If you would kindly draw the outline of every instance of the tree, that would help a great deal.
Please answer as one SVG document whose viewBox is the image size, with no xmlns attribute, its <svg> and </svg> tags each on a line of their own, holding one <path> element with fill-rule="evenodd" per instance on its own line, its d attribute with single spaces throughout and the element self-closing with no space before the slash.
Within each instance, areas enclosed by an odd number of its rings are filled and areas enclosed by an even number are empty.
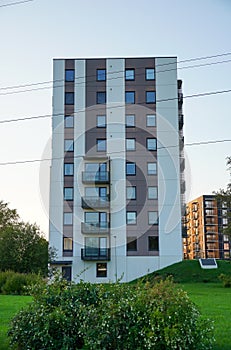
<svg viewBox="0 0 231 350">
<path fill-rule="evenodd" d="M 0 264 L 0 270 L 4 271 L 9 270 L 22 273 L 31 273 L 29 272 L 40 273 L 46 276 L 48 267 L 48 243 L 41 233 L 39 227 L 35 224 L 31 224 L 20 221 L 16 210 L 9 209 L 7 204 L 1 201 L 0 204 L 0 257 L 1 255 Z"/>
</svg>

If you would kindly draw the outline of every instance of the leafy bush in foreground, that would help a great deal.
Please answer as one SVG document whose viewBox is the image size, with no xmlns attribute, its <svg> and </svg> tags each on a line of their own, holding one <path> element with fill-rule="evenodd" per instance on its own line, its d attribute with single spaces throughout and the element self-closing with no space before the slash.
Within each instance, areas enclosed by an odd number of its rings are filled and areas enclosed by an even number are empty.
<svg viewBox="0 0 231 350">
<path fill-rule="evenodd" d="M 170 280 L 157 282 L 153 287 L 148 284 L 144 286 L 139 285 L 133 286 L 125 284 L 94 285 L 82 282 L 76 285 L 71 285 L 64 281 L 55 281 L 54 283 L 38 290 L 34 297 L 34 301 L 27 310 L 22 311 L 13 319 L 9 333 L 11 337 L 11 343 L 16 345 L 16 349 L 42 350 L 40 349 L 53 350 L 99 349 L 106 350 L 139 350 L 143 349 L 168 350 L 176 349 L 193 350 L 211 349 L 213 342 L 212 330 L 208 322 L 202 319 L 194 304 L 190 301 L 185 292 L 177 288 Z"/>
<path fill-rule="evenodd" d="M 28 288 L 32 286 L 41 282 L 41 278 L 39 275 L 33 274 L 26 274 L 16 273 L 12 271 L 8 271 L 4 272 L 0 272 L 0 293 L 7 294 L 20 295 L 24 295 L 28 294 Z"/>
<path fill-rule="evenodd" d="M 231 287 L 231 275 L 220 274 L 219 277 L 220 281 L 221 280 L 224 287 L 229 288 Z"/>
</svg>

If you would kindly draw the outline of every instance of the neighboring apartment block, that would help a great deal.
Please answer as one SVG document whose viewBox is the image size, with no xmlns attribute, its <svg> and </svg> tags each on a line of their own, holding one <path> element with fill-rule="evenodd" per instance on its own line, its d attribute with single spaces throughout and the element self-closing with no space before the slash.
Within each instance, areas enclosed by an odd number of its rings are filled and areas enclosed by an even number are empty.
<svg viewBox="0 0 231 350">
<path fill-rule="evenodd" d="M 184 258 L 187 259 L 212 258 L 223 259 L 229 259 L 231 246 L 230 245 L 229 237 L 222 232 L 227 225 L 227 208 L 224 203 L 220 205 L 217 201 L 215 195 L 203 195 L 188 203 L 186 209 L 185 223 L 187 227 L 187 236 L 184 240 Z"/>
<path fill-rule="evenodd" d="M 59 267 L 68 279 L 95 282 L 107 282 L 119 279 L 123 282 L 129 281 L 156 270 L 182 260 L 182 236 L 181 217 L 183 210 L 185 185 L 184 180 L 184 148 L 181 80 L 177 81 L 177 61 L 175 57 L 152 58 L 54 59 L 53 115 L 52 122 L 52 155 L 50 197 L 50 224 L 49 245 L 56 248 L 57 255 L 53 264 Z"/>
</svg>

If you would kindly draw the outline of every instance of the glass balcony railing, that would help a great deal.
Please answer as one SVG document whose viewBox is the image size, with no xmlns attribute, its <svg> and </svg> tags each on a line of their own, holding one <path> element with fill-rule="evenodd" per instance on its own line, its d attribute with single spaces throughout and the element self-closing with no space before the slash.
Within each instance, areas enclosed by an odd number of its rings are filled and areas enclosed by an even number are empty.
<svg viewBox="0 0 231 350">
<path fill-rule="evenodd" d="M 96 172 L 92 172 L 84 171 L 86 172 L 82 172 L 82 182 L 85 183 L 96 183 L 100 184 L 105 183 L 109 183 L 109 172 L 105 171 Z"/>
<path fill-rule="evenodd" d="M 96 196 L 97 197 L 84 196 L 86 197 L 82 197 L 82 208 L 84 209 L 99 208 L 97 209 L 105 208 L 109 208 L 110 203 L 109 200 L 109 196 L 102 197 Z"/>
<path fill-rule="evenodd" d="M 109 233 L 109 223 L 107 222 L 91 222 L 86 223 L 82 222 L 81 225 L 81 229 L 82 233 L 87 234 L 95 233 L 96 234 L 105 233 Z"/>
<path fill-rule="evenodd" d="M 109 261 L 110 259 L 110 248 L 100 248 L 86 247 L 81 249 L 81 258 L 82 260 L 86 260 L 93 261 L 91 260 L 105 261 Z"/>
</svg>

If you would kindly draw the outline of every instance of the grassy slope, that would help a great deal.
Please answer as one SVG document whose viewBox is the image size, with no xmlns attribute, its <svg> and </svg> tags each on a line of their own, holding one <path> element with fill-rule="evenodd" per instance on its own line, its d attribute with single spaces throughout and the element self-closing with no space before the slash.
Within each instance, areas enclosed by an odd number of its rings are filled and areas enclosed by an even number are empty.
<svg viewBox="0 0 231 350">
<path fill-rule="evenodd" d="M 32 300 L 32 297 L 26 296 L 16 296 L 0 295 L 0 344 L 0 348 L 1 350 L 5 350 L 9 349 L 9 346 L 7 336 L 6 336 L 10 320 L 16 313 Z"/>
<path fill-rule="evenodd" d="M 148 279 L 152 279 L 156 276 L 161 276 L 165 277 L 169 275 L 173 276 L 175 282 L 182 283 L 198 283 L 196 282 L 203 283 L 208 282 L 215 283 L 220 282 L 218 276 L 223 273 L 224 274 L 231 274 L 231 261 L 217 261 L 218 267 L 217 269 L 201 269 L 199 261 L 195 260 L 186 260 L 179 263 L 174 264 L 156 272 L 152 273 L 147 276 Z"/>
</svg>

